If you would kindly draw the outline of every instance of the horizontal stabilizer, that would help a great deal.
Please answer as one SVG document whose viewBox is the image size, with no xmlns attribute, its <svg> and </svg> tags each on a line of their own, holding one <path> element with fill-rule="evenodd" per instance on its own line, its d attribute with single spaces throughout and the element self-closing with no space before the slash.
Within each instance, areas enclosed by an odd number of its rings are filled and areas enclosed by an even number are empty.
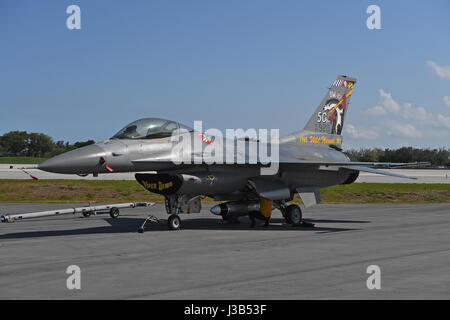
<svg viewBox="0 0 450 320">
<path fill-rule="evenodd" d="M 386 171 L 367 167 L 359 166 L 344 166 L 346 167 L 342 167 L 342 168 L 351 170 L 360 171 L 377 174 L 390 176 L 403 178 L 410 179 L 418 179 L 415 177 L 411 177 Z"/>
</svg>

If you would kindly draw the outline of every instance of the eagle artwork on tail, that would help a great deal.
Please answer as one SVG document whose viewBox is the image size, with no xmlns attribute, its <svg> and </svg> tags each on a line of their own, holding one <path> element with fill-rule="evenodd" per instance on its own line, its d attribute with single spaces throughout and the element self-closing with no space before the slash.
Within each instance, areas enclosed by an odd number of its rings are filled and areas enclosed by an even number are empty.
<svg viewBox="0 0 450 320">
<path fill-rule="evenodd" d="M 332 126 L 331 134 L 341 135 L 342 130 L 345 111 L 346 110 L 347 98 L 352 95 L 353 83 L 348 82 L 344 81 L 339 86 L 351 89 L 348 93 L 343 95 L 341 100 L 341 94 L 337 94 L 333 92 L 330 93 L 331 98 L 325 104 L 323 110 L 325 112 L 328 114 L 328 120 Z M 339 98 L 340 100 L 336 99 Z"/>
</svg>

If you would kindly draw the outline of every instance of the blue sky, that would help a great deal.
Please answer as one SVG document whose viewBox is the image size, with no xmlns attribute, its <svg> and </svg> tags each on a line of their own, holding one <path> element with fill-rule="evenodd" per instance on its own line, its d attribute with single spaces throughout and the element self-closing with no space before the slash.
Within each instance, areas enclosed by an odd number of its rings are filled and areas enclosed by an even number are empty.
<svg viewBox="0 0 450 320">
<path fill-rule="evenodd" d="M 205 128 L 279 128 L 282 135 L 303 127 L 338 74 L 344 74 L 358 78 L 344 127 L 344 147 L 397 147 L 405 145 L 423 147 L 450 147 L 450 2 L 446 0 L 437 1 L 365 1 L 357 0 L 335 1 L 262 0 L 122 1 L 63 1 L 32 1 L 2 0 L 0 8 L 0 135 L 13 129 L 47 133 L 56 140 L 71 141 L 108 138 L 126 124 L 141 117 L 160 117 L 173 119 L 191 126 L 194 120 L 203 120 Z M 71 3 L 81 7 L 81 30 L 68 30 L 66 26 L 66 9 Z M 371 3 L 381 7 L 381 30 L 370 30 L 366 28 L 367 8 Z"/>
</svg>

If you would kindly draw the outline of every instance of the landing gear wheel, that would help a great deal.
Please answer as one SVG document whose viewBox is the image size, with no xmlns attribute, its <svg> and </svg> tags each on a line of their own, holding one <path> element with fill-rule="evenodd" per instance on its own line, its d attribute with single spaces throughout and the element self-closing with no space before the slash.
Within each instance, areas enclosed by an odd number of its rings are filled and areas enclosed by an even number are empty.
<svg viewBox="0 0 450 320">
<path fill-rule="evenodd" d="M 110 209 L 110 213 L 109 213 L 111 218 L 115 219 L 118 218 L 119 214 L 119 209 L 115 207 L 114 207 Z"/>
<path fill-rule="evenodd" d="M 294 226 L 298 226 L 302 225 L 302 220 L 303 222 L 302 216 L 302 212 L 299 206 L 294 204 L 290 205 L 286 208 L 286 213 L 285 218 L 287 223 L 291 224 Z"/>
<path fill-rule="evenodd" d="M 173 214 L 169 216 L 168 221 L 168 226 L 170 230 L 179 230 L 181 225 L 181 220 L 179 216 L 175 214 Z"/>
<path fill-rule="evenodd" d="M 91 213 L 89 212 L 82 212 L 82 214 L 85 218 L 89 218 L 91 215 Z"/>
</svg>

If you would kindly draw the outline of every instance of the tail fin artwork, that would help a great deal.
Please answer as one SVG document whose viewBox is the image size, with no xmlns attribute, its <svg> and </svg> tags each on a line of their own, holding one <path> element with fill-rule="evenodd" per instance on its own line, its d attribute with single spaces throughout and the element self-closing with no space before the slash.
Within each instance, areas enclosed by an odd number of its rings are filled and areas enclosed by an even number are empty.
<svg viewBox="0 0 450 320">
<path fill-rule="evenodd" d="M 281 138 L 279 142 L 292 142 L 296 141 L 301 143 L 312 144 L 326 144 L 340 146 L 342 142 L 342 132 L 344 123 L 344 119 L 347 112 L 356 81 L 355 78 L 339 75 L 333 83 L 315 111 L 307 123 L 303 130 L 294 133 Z"/>
<path fill-rule="evenodd" d="M 334 82 L 310 119 L 303 130 L 319 133 L 341 135 L 344 123 L 344 119 L 356 81 L 356 79 L 343 76 L 338 76 Z"/>
</svg>

